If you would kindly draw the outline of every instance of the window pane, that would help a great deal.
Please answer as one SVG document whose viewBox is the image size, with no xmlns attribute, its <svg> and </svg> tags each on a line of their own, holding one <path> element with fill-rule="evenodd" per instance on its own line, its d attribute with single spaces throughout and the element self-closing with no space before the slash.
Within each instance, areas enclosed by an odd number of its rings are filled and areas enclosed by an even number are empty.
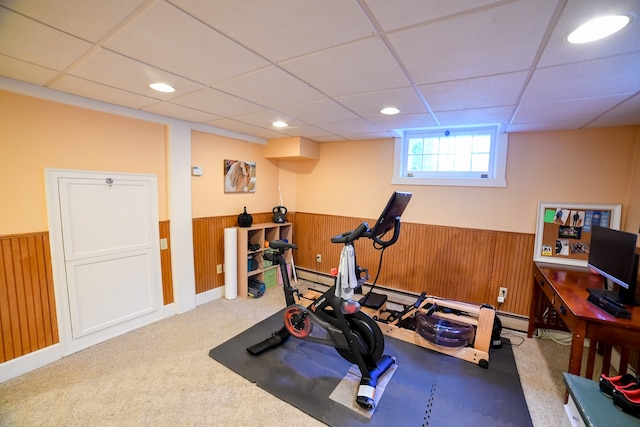
<svg viewBox="0 0 640 427">
<path fill-rule="evenodd" d="M 438 167 L 437 171 L 453 171 L 454 161 L 455 156 L 454 155 L 446 154 L 440 154 L 439 158 Z"/>
<path fill-rule="evenodd" d="M 430 172 L 437 171 L 438 163 L 438 156 L 436 155 L 425 155 L 424 158 L 423 167 L 422 171 L 428 171 Z"/>
<path fill-rule="evenodd" d="M 423 139 L 421 138 L 410 138 L 409 141 L 408 152 L 411 154 L 421 154 L 423 150 Z"/>
<path fill-rule="evenodd" d="M 478 153 L 478 152 L 489 153 L 490 151 L 491 140 L 489 135 L 475 135 L 473 138 L 473 152 Z"/>
<path fill-rule="evenodd" d="M 472 146 L 473 138 L 471 135 L 464 135 L 456 137 L 456 152 L 460 154 L 470 154 L 472 150 Z"/>
<path fill-rule="evenodd" d="M 471 171 L 476 172 L 488 172 L 489 166 L 489 162 L 490 158 L 489 154 L 473 154 L 471 161 Z"/>
<path fill-rule="evenodd" d="M 439 138 L 424 138 L 424 153 L 427 154 L 436 154 L 438 153 L 439 145 Z"/>
<path fill-rule="evenodd" d="M 454 170 L 458 172 L 468 172 L 470 171 L 471 163 L 471 156 L 470 154 L 466 154 L 458 153 L 455 157 L 455 166 Z"/>
<path fill-rule="evenodd" d="M 455 152 L 455 148 L 454 144 L 455 142 L 455 138 L 453 138 L 445 137 L 440 139 L 439 149 L 439 153 L 442 154 L 454 153 Z"/>
<path fill-rule="evenodd" d="M 408 171 L 418 171 L 422 170 L 422 156 L 420 155 L 409 155 L 408 158 Z"/>
</svg>

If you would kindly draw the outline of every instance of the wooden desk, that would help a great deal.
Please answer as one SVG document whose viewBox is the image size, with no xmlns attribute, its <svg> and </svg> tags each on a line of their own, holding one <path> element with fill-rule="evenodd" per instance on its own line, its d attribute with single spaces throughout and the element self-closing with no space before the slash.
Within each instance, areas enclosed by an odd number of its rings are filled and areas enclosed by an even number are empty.
<svg viewBox="0 0 640 427">
<path fill-rule="evenodd" d="M 603 280 L 601 276 L 590 274 L 587 268 L 564 266 L 534 262 L 533 269 L 533 288 L 528 329 L 528 337 L 532 337 L 535 328 L 561 329 L 565 326 L 572 334 L 572 340 L 568 372 L 580 376 L 585 338 L 590 338 L 591 344 L 585 377 L 591 378 L 593 374 L 593 360 L 595 356 L 595 342 L 603 342 L 610 353 L 610 346 L 618 345 L 623 348 L 621 360 L 621 373 L 625 373 L 628 361 L 629 349 L 640 349 L 640 306 L 626 307 L 633 312 L 630 319 L 616 318 L 587 301 L 588 293 L 587 288 L 603 288 Z M 607 370 L 602 369 L 606 375 L 609 369 L 607 363 Z"/>
</svg>

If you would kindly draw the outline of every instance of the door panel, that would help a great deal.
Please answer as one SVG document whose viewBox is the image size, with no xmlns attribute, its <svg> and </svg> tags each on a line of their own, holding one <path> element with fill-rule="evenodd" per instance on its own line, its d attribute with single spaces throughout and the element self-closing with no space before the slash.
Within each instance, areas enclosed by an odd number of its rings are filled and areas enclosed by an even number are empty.
<svg viewBox="0 0 640 427">
<path fill-rule="evenodd" d="M 65 256 L 65 261 L 132 250 L 151 248 L 151 237 L 148 228 L 150 207 L 149 187 L 148 183 L 116 179 L 111 185 L 100 179 L 80 179 L 62 178 L 60 182 L 60 196 Z"/>
<path fill-rule="evenodd" d="M 149 254 L 144 252 L 140 252 L 136 254 L 130 253 L 94 258 L 88 260 L 74 261 L 67 263 L 68 286 L 73 338 L 77 338 L 152 312 L 156 308 L 151 270 L 151 260 Z"/>
</svg>

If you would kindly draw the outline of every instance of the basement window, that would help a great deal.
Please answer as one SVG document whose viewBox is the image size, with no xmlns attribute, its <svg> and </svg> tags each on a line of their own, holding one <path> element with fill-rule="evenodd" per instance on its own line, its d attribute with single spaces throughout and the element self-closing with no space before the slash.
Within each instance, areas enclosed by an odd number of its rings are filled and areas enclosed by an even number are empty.
<svg viewBox="0 0 640 427">
<path fill-rule="evenodd" d="M 393 184 L 416 185 L 464 186 L 499 187 L 506 187 L 505 173 L 506 169 L 507 133 L 498 133 L 496 125 L 487 127 L 415 130 L 405 131 L 402 138 L 397 138 L 395 142 Z"/>
</svg>

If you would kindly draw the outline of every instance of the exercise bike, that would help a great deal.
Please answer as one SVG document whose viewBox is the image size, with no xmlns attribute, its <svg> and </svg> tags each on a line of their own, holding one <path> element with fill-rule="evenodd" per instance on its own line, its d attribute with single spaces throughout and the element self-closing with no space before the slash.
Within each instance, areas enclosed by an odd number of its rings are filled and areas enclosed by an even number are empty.
<svg viewBox="0 0 640 427">
<path fill-rule="evenodd" d="M 355 402 L 364 409 L 371 410 L 375 408 L 375 393 L 379 378 L 396 363 L 395 357 L 384 355 L 384 336 L 377 322 L 360 310 L 360 303 L 336 294 L 336 287 L 341 286 L 340 279 L 344 274 L 349 274 L 357 280 L 357 286 L 361 286 L 368 277 L 366 270 L 361 269 L 355 262 L 355 251 L 352 244 L 362 236 L 387 245 L 394 244 L 398 237 L 400 228 L 400 216 L 411 194 L 395 192 L 373 230 L 364 221 L 354 230 L 332 238 L 332 243 L 343 243 L 348 251 L 353 254 L 353 262 L 344 264 L 354 267 L 354 271 L 339 271 L 333 286 L 316 299 L 307 307 L 296 303 L 296 298 L 300 299 L 299 291 L 291 286 L 284 256 L 286 250 L 297 249 L 297 245 L 279 240 L 269 241 L 269 247 L 275 251 L 264 254 L 265 259 L 272 261 L 280 270 L 283 281 L 283 288 L 287 307 L 284 312 L 284 326 L 265 340 L 246 349 L 253 355 L 258 355 L 270 349 L 281 345 L 291 336 L 300 339 L 334 347 L 339 354 L 346 360 L 357 365 L 362 375 Z M 384 243 L 379 237 L 393 228 L 393 237 Z"/>
</svg>

